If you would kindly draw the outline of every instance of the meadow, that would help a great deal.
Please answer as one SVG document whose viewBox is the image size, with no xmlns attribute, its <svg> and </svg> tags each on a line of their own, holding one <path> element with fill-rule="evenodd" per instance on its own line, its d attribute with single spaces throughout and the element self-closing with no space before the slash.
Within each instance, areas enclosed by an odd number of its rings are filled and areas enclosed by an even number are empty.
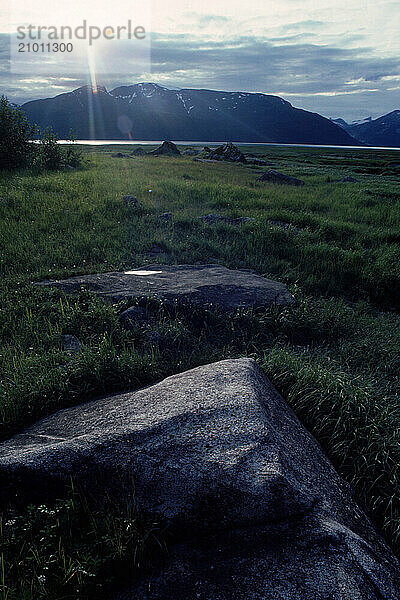
<svg viewBox="0 0 400 600">
<path fill-rule="evenodd" d="M 269 378 L 324 448 L 340 474 L 353 485 L 360 501 L 366 505 L 396 553 L 400 555 L 400 190 L 400 156 L 398 152 L 350 149 L 261 147 L 241 148 L 267 160 L 272 168 L 305 180 L 306 186 L 299 188 L 256 182 L 264 167 L 194 162 L 191 157 L 112 157 L 121 147 L 85 147 L 85 165 L 79 169 L 34 175 L 28 171 L 0 173 L 0 438 L 4 439 L 52 411 L 109 393 L 142 387 L 173 373 L 229 357 L 250 356 L 257 360 Z M 227 317 L 216 310 L 192 310 L 149 299 L 157 313 L 157 324 L 126 330 L 120 325 L 119 316 L 128 305 L 105 303 L 86 291 L 73 297 L 33 286 L 32 282 L 78 274 L 119 270 L 156 263 L 216 263 L 232 268 L 245 268 L 288 284 L 299 305 L 289 309 L 240 310 Z M 211 213 L 256 219 L 239 227 L 223 223 L 210 225 L 197 218 Z M 64 353 L 61 340 L 64 334 L 74 334 L 83 344 L 81 353 Z M 140 200 L 139 209 L 123 204 L 123 195 L 132 194 Z M 339 183 L 335 180 L 351 175 L 359 183 Z M 173 212 L 173 221 L 163 221 L 158 215 Z"/>
</svg>

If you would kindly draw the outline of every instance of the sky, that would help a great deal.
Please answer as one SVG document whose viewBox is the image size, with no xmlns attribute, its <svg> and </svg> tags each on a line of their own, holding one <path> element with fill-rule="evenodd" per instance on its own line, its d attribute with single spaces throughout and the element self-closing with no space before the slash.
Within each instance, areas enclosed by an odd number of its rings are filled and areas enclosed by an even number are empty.
<svg viewBox="0 0 400 600">
<path fill-rule="evenodd" d="M 141 0 L 140 5 L 148 10 L 147 15 L 135 13 L 134 23 L 145 22 L 152 60 L 139 60 L 129 39 L 94 43 L 89 52 L 66 56 L 56 66 L 56 57 L 44 54 L 17 56 L 19 61 L 10 60 L 10 38 L 18 24 L 37 23 L 59 22 L 66 23 L 73 17 L 76 24 L 84 19 L 97 24 L 115 23 L 118 5 L 118 23 L 132 16 L 132 5 L 136 0 L 118 0 L 118 4 L 103 0 L 72 0 L 68 3 L 52 0 L 2 0 L 0 11 L 0 90 L 17 104 L 32 99 L 54 96 L 94 81 L 111 89 L 120 85 L 149 81 L 173 88 L 189 87 L 237 91 L 260 92 L 281 96 L 296 106 L 335 118 L 341 117 L 349 121 L 370 117 L 377 117 L 400 107 L 400 0 L 247 0 Z"/>
</svg>

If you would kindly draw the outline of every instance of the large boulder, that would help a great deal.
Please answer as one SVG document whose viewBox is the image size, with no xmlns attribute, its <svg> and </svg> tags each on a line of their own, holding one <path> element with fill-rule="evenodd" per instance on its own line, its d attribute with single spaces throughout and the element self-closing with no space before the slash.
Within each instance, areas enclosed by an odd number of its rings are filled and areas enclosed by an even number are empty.
<svg viewBox="0 0 400 600">
<path fill-rule="evenodd" d="M 143 390 L 98 400 L 59 412 L 0 445 L 0 499 L 8 502 L 14 493 L 30 502 L 69 482 L 71 478 L 99 497 L 103 492 L 124 502 L 124 482 L 134 483 L 136 502 L 140 510 L 170 524 L 169 554 L 164 563 L 117 598 L 128 600 L 152 599 L 207 600 L 395 600 L 400 598 L 400 566 L 354 498 L 350 487 L 339 477 L 315 440 L 305 429 L 252 359 L 223 361 L 174 376 Z"/>
<path fill-rule="evenodd" d="M 297 178 L 283 174 L 275 170 L 270 170 L 262 175 L 257 181 L 264 182 L 268 182 L 282 185 L 303 186 L 305 185 L 305 182 Z"/>
<path fill-rule="evenodd" d="M 179 156 L 182 154 L 181 153 L 177 147 L 173 142 L 169 141 L 164 141 L 160 147 L 151 152 L 149 152 L 150 155 L 154 155 L 156 156 L 160 155 L 175 156 Z"/>
<path fill-rule="evenodd" d="M 55 287 L 68 293 L 76 292 L 84 287 L 103 297 L 119 300 L 152 296 L 171 301 L 187 302 L 206 307 L 215 306 L 227 310 L 243 307 L 287 306 L 295 303 L 295 299 L 284 284 L 264 278 L 246 270 L 231 270 L 219 265 L 150 265 L 130 271 L 78 276 L 67 279 L 42 282 L 36 285 Z"/>
<path fill-rule="evenodd" d="M 224 145 L 220 146 L 213 150 L 211 150 L 207 157 L 210 160 L 215 160 L 233 162 L 246 163 L 247 161 L 245 155 L 241 152 L 237 146 L 230 142 L 229 142 Z"/>
</svg>

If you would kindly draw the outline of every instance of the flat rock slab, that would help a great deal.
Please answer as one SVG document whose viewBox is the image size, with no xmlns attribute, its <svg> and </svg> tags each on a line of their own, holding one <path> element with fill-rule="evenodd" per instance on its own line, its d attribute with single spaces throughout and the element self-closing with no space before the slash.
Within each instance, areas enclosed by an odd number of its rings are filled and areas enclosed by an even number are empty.
<svg viewBox="0 0 400 600">
<path fill-rule="evenodd" d="M 298 187 L 300 186 L 304 186 L 305 182 L 299 179 L 279 172 L 275 170 L 270 170 L 262 175 L 257 181 L 264 182 L 268 182 L 281 185 L 290 185 Z"/>
<path fill-rule="evenodd" d="M 267 279 L 245 270 L 230 270 L 220 265 L 181 265 L 175 266 L 151 265 L 129 271 L 80 276 L 67 279 L 42 282 L 38 285 L 55 287 L 69 293 L 75 292 L 84 287 L 101 296 L 118 300 L 152 296 L 172 301 L 185 301 L 204 306 L 215 306 L 227 310 L 243 307 L 289 306 L 295 303 L 295 299 L 284 284 Z"/>
<path fill-rule="evenodd" d="M 171 534 L 169 552 L 164 564 L 116 599 L 196 600 L 395 600 L 400 598 L 400 568 L 398 562 L 354 499 L 351 489 L 338 475 L 314 438 L 308 433 L 253 360 L 240 359 L 219 362 L 176 375 L 146 389 L 98 400 L 59 412 L 0 445 L 0 498 L 5 502 L 15 493 L 29 501 L 72 478 L 92 492 L 111 494 L 125 502 L 122 481 L 134 482 L 136 499 L 139 509 L 170 522 Z"/>
</svg>

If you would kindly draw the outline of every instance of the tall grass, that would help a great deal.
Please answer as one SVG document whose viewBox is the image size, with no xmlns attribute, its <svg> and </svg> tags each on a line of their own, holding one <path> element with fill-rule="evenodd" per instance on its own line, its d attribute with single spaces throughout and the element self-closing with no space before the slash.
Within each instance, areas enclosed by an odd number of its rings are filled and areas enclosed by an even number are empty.
<svg viewBox="0 0 400 600">
<path fill-rule="evenodd" d="M 34 176 L 23 172 L 0 175 L 0 297 L 0 436 L 5 437 L 58 408 L 82 402 L 102 394 L 137 388 L 197 365 L 230 357 L 253 356 L 321 443 L 343 477 L 354 485 L 361 500 L 366 503 L 396 552 L 400 552 L 399 414 L 399 378 L 400 196 L 392 154 L 380 153 L 378 158 L 366 151 L 309 150 L 291 149 L 252 149 L 266 156 L 279 170 L 304 178 L 307 185 L 301 189 L 257 183 L 258 171 L 244 166 L 197 163 L 185 158 L 112 159 L 110 150 L 90 152 L 86 169 Z M 300 302 L 295 309 L 240 311 L 228 317 L 216 311 L 186 310 L 150 300 L 153 322 L 125 331 L 118 320 L 127 303 L 106 304 L 87 292 L 70 298 L 55 291 L 33 287 L 30 282 L 82 273 L 117 270 L 157 262 L 184 263 L 218 262 L 232 268 L 249 268 L 288 283 Z M 239 227 L 223 224 L 209 226 L 196 218 L 212 212 L 232 216 L 250 216 L 256 220 Z M 63 352 L 62 335 L 73 334 L 82 342 L 81 353 Z M 338 184 L 330 181 L 348 174 L 358 177 L 360 184 Z M 133 194 L 141 201 L 138 210 L 123 204 L 124 194 Z M 148 253 L 156 242 L 165 252 L 158 258 Z M 165 223 L 157 217 L 164 212 L 173 212 L 174 221 Z"/>
</svg>

